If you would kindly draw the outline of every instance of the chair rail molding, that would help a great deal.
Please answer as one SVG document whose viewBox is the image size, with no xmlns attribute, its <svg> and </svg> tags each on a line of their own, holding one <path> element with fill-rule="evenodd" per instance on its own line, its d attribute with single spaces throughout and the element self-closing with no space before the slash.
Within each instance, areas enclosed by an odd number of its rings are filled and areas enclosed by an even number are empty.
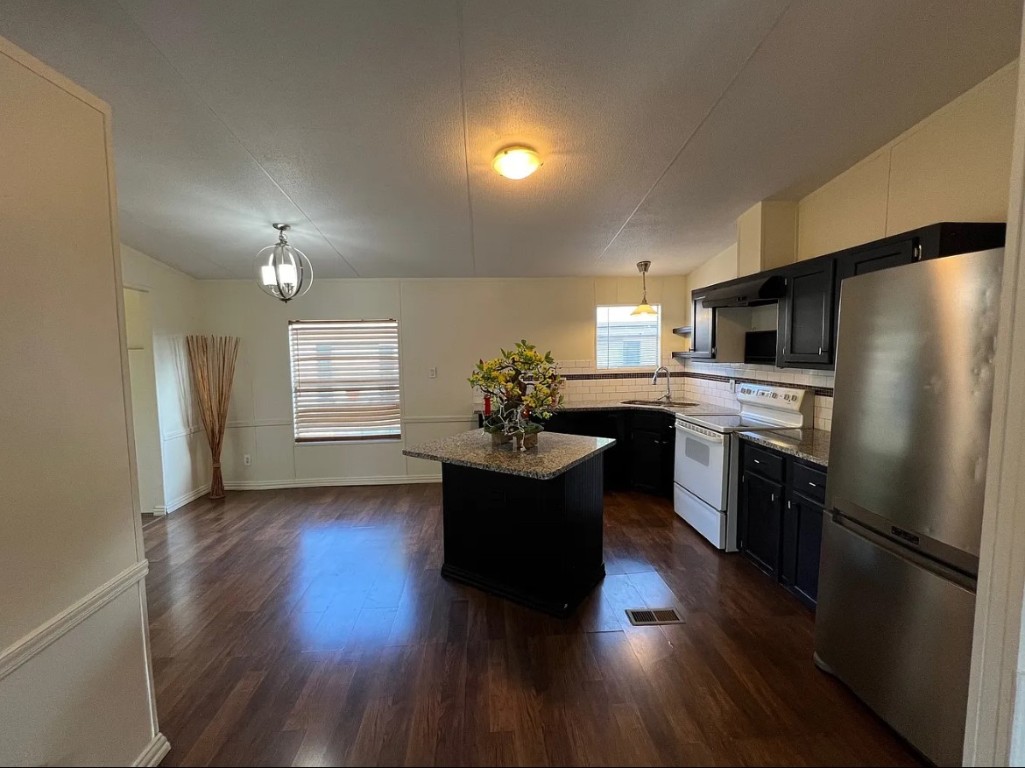
<svg viewBox="0 0 1025 768">
<path fill-rule="evenodd" d="M 138 582 L 142 581 L 148 572 L 148 560 L 142 560 L 129 567 L 8 647 L 0 651 L 0 680 L 6 677 Z"/>
</svg>

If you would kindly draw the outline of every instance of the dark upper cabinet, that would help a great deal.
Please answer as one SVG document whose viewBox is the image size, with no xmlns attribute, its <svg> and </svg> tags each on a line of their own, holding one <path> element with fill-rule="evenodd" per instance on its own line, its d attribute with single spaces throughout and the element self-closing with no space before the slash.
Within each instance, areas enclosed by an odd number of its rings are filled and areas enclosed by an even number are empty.
<svg viewBox="0 0 1025 768">
<path fill-rule="evenodd" d="M 783 505 L 782 486 L 751 472 L 743 472 L 741 485 L 738 526 L 738 549 L 744 553 L 763 570 L 775 577 L 779 575 L 781 521 Z"/>
<path fill-rule="evenodd" d="M 808 606 L 814 608 L 817 601 L 817 593 L 823 518 L 822 504 L 796 491 L 789 491 L 783 512 L 780 582 Z"/>
<path fill-rule="evenodd" d="M 785 296 L 780 300 L 778 316 L 777 351 L 777 364 L 781 367 L 829 367 L 833 362 L 834 286 L 835 261 L 831 258 L 819 258 L 796 264 L 781 271 L 786 279 Z"/>
<path fill-rule="evenodd" d="M 711 359 L 715 357 L 715 326 L 714 309 L 704 307 L 702 293 L 696 291 L 692 293 L 693 315 L 691 351 L 684 353 L 679 353 L 680 357 L 703 359 Z"/>
<path fill-rule="evenodd" d="M 840 253 L 835 257 L 836 267 L 834 296 L 835 316 L 838 331 L 842 283 L 845 279 L 877 271 L 907 265 L 922 258 L 922 245 L 918 238 L 907 238 L 879 245 L 852 249 Z"/>
</svg>

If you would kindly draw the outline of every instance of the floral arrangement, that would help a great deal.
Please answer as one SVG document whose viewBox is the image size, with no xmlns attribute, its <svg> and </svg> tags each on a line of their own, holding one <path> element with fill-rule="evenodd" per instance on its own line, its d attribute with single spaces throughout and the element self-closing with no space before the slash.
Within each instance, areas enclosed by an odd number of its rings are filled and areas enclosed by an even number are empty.
<svg viewBox="0 0 1025 768">
<path fill-rule="evenodd" d="M 562 401 L 561 388 L 565 380 L 558 374 L 557 366 L 549 351 L 543 354 L 525 340 L 520 340 L 510 352 L 502 348 L 500 357 L 489 360 L 480 360 L 468 380 L 472 387 L 479 389 L 484 395 L 484 429 L 490 433 L 511 436 L 534 434 L 544 429 L 538 420 L 548 420 Z"/>
</svg>

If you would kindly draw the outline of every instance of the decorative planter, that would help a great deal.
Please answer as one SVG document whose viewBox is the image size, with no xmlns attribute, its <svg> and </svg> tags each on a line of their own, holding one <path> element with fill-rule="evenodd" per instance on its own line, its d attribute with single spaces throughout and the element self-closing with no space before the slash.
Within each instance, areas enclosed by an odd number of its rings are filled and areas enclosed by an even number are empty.
<svg viewBox="0 0 1025 768">
<path fill-rule="evenodd" d="M 517 434 L 517 448 L 523 450 L 528 450 L 537 448 L 540 431 Z"/>
<path fill-rule="evenodd" d="M 492 444 L 494 447 L 498 447 L 504 444 L 511 442 L 512 436 L 501 431 L 495 431 L 490 433 L 491 434 Z"/>
</svg>

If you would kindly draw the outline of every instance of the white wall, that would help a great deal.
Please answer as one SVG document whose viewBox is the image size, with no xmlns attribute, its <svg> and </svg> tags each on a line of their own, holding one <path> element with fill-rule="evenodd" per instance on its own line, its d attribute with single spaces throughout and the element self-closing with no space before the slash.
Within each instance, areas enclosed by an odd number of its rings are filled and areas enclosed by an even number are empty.
<svg viewBox="0 0 1025 768">
<path fill-rule="evenodd" d="M 188 334 L 205 332 L 203 296 L 199 281 L 122 244 L 122 272 L 125 285 L 146 291 L 152 335 L 152 353 L 156 388 L 161 447 L 163 497 L 155 509 L 143 509 L 159 514 L 176 509 L 208 490 L 210 479 L 209 450 L 192 402 L 183 338 Z"/>
<path fill-rule="evenodd" d="M 475 363 L 524 338 L 551 352 L 558 360 L 594 361 L 595 307 L 599 304 L 636 304 L 640 297 L 640 277 L 622 278 L 338 280 L 319 280 L 304 298 L 287 305 L 265 296 L 252 281 L 200 281 L 205 306 L 206 332 L 236 335 L 242 339 L 222 461 L 226 484 L 233 488 L 433 480 L 439 476 L 438 464 L 401 456 L 402 447 L 474 427 L 473 394 L 466 381 Z M 293 442 L 287 324 L 289 319 L 399 319 L 402 386 L 403 440 L 352 444 L 297 445 Z M 648 299 L 663 306 L 663 355 L 685 347 L 683 339 L 670 332 L 687 321 L 688 293 L 684 277 L 653 278 L 648 279 Z M 437 367 L 437 378 L 429 378 L 428 369 Z M 242 463 L 245 453 L 252 457 L 252 465 Z"/>
<path fill-rule="evenodd" d="M 135 437 L 140 507 L 143 513 L 151 513 L 164 506 L 163 473 L 161 444 L 153 351 L 153 338 L 149 304 L 150 300 L 148 292 L 127 287 L 124 291 L 125 325 L 128 349 L 134 435 Z"/>
<path fill-rule="evenodd" d="M 144 578 L 146 571 L 139 518 L 118 249 L 108 107 L 0 38 L 0 147 L 6 148 L 0 182 L 0 221 L 7 258 L 0 293 L 0 470 L 3 487 L 0 548 L 0 763 L 8 765 L 149 763 L 159 759 L 167 744 L 157 730 L 148 648 Z"/>
</svg>

